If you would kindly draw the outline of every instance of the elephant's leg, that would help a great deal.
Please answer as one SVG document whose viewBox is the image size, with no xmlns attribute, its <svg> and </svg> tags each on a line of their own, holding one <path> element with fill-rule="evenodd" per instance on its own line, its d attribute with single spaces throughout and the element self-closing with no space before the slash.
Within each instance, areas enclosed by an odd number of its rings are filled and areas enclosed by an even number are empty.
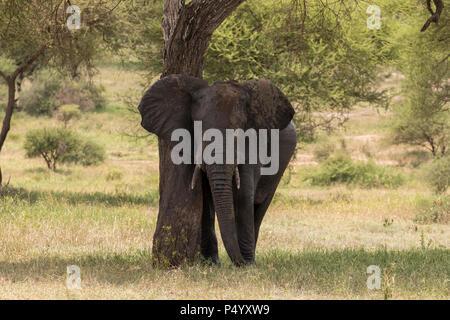
<svg viewBox="0 0 450 320">
<path fill-rule="evenodd" d="M 202 218 L 201 241 L 201 253 L 204 258 L 211 261 L 215 264 L 220 264 L 218 256 L 218 246 L 217 239 L 215 231 L 215 217 L 212 198 L 209 183 L 205 175 L 206 174 L 202 174 L 203 196 L 203 213 Z"/>
<path fill-rule="evenodd" d="M 255 247 L 257 241 L 261 224 L 263 219 L 274 196 L 277 188 L 295 150 L 297 140 L 296 135 L 296 130 L 292 121 L 286 128 L 280 131 L 279 142 L 279 172 L 272 176 L 265 175 L 260 177 L 255 194 L 255 212 L 254 216 L 255 234 L 254 233 L 255 241 Z"/>
<path fill-rule="evenodd" d="M 255 188 L 254 175 L 254 167 L 247 165 L 239 165 L 240 177 L 240 190 L 237 191 L 236 206 L 236 217 L 238 240 L 241 253 L 246 262 L 250 264 L 254 264 L 254 249 L 255 245 L 254 240 L 254 192 Z"/>
<path fill-rule="evenodd" d="M 254 234 L 255 249 L 256 251 L 256 246 L 260 229 L 261 224 L 270 204 L 273 198 L 274 193 L 269 196 L 261 203 L 254 206 L 254 227 L 255 225 Z"/>
</svg>

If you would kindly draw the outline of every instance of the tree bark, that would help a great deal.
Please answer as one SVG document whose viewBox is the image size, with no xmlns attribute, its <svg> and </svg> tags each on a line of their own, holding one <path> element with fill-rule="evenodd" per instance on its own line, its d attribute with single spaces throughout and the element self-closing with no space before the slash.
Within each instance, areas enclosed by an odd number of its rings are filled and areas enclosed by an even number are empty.
<svg viewBox="0 0 450 320">
<path fill-rule="evenodd" d="M 11 121 L 14 110 L 15 104 L 15 78 L 8 77 L 7 83 L 8 87 L 8 100 L 4 118 L 3 121 L 2 128 L 0 134 L 0 152 L 2 149 L 5 141 L 10 128 Z"/>
<path fill-rule="evenodd" d="M 195 0 L 185 6 L 183 0 L 166 0 L 164 8 L 164 18 L 162 26 L 165 43 L 163 77 L 171 74 L 182 73 L 201 78 L 204 67 L 205 54 L 209 44 L 210 39 L 213 33 L 220 25 L 244 0 Z"/>
<path fill-rule="evenodd" d="M 170 266 L 177 266 L 184 262 L 192 262 L 200 256 L 201 233 L 201 219 L 203 211 L 203 196 L 201 192 L 194 192 L 190 190 L 190 184 L 194 170 L 194 165 L 174 165 L 170 157 L 173 144 L 160 138 L 159 143 L 160 198 L 158 219 L 153 241 L 153 258 L 155 263 Z M 206 52 L 212 34 L 220 25 L 244 0 L 194 0 L 186 6 L 184 0 L 166 0 L 164 4 L 164 16 L 162 27 L 165 43 L 163 72 L 161 78 L 171 74 L 185 74 L 201 78 L 203 73 Z M 199 185 L 199 191 L 203 186 Z M 183 193 L 175 192 L 174 189 Z"/>
</svg>

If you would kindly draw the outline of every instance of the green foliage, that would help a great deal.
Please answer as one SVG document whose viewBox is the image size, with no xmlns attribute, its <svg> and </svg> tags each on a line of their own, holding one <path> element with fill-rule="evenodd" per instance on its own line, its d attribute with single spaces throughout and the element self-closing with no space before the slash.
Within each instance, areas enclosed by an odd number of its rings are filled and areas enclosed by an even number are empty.
<svg viewBox="0 0 450 320">
<path fill-rule="evenodd" d="M 395 107 L 394 110 L 391 134 L 392 142 L 396 144 L 407 144 L 420 146 L 430 151 L 434 156 L 446 154 L 449 148 L 450 128 L 450 111 L 449 107 L 450 85 L 447 83 L 450 76 L 450 70 L 449 66 L 433 71 L 427 67 L 407 76 L 404 85 L 405 102 Z M 417 61 L 412 61 L 411 64 L 425 66 Z M 425 55 L 421 58 L 425 59 Z"/>
<path fill-rule="evenodd" d="M 20 102 L 21 107 L 29 114 L 36 116 L 45 115 L 50 116 L 57 110 L 59 106 L 66 105 L 78 105 L 81 111 L 99 110 L 105 108 L 107 103 L 104 95 L 105 87 L 96 85 L 90 81 L 84 79 L 72 80 L 63 77 L 61 74 L 50 69 L 45 69 L 31 77 L 31 86 L 22 91 Z"/>
<path fill-rule="evenodd" d="M 37 116 L 42 115 L 50 115 L 58 108 L 58 102 L 55 95 L 62 85 L 62 76 L 55 72 L 50 70 L 43 70 L 32 77 L 31 86 L 25 90 L 22 91 L 19 103 L 20 105 L 28 114 Z"/>
<path fill-rule="evenodd" d="M 450 128 L 450 76 L 449 43 L 446 39 L 450 25 L 450 17 L 444 13 L 439 22 L 439 27 L 432 26 L 424 33 L 417 32 L 418 26 L 425 21 L 428 14 L 425 9 L 412 14 L 400 28 L 402 36 L 397 39 L 398 45 L 402 49 L 396 62 L 396 67 L 406 77 L 402 83 L 402 94 L 403 100 L 394 108 L 393 123 L 391 133 L 392 141 L 397 144 L 417 145 L 427 149 L 435 156 L 446 154 L 449 148 Z M 425 16 L 420 13 L 425 12 Z"/>
<path fill-rule="evenodd" d="M 317 129 L 331 130 L 345 121 L 343 114 L 360 101 L 386 106 L 385 92 L 375 91 L 379 64 L 393 55 L 391 46 L 382 37 L 387 33 L 386 28 L 376 33 L 367 29 L 365 8 L 354 6 L 355 2 L 317 1 L 307 1 L 307 12 L 297 1 L 283 0 L 249 0 L 240 5 L 231 16 L 227 18 L 213 34 L 206 55 L 204 78 L 210 82 L 233 79 L 239 81 L 255 78 L 268 78 L 283 90 L 294 103 L 297 113 L 295 120 L 301 138 L 306 140 L 314 138 Z M 156 1 L 149 5 L 137 4 L 133 1 L 124 5 L 123 12 L 125 19 L 121 19 L 122 28 L 121 42 L 124 47 L 123 54 L 128 57 L 131 51 L 142 67 L 152 73 L 150 79 L 162 72 L 162 57 L 164 43 L 160 27 L 163 8 L 162 1 Z"/>
<path fill-rule="evenodd" d="M 205 78 L 212 82 L 226 79 L 245 80 L 251 78 L 269 78 L 283 90 L 294 103 L 297 113 L 295 120 L 301 139 L 306 141 L 314 138 L 317 129 L 331 130 L 346 121 L 343 114 L 352 108 L 357 102 L 366 102 L 386 106 L 385 92 L 374 90 L 377 81 L 378 65 L 392 55 L 389 46 L 385 44 L 366 27 L 364 12 L 359 8 L 348 2 L 348 12 L 354 11 L 352 22 L 348 21 L 349 15 L 337 18 L 334 13 L 346 5 L 326 1 L 322 4 L 308 3 L 307 15 L 296 4 L 289 1 L 265 1 L 247 1 L 234 12 L 213 35 L 207 54 Z"/>
<path fill-rule="evenodd" d="M 81 10 L 81 30 L 69 30 L 66 25 L 68 16 L 66 12 L 69 2 L 63 2 L 32 0 L 18 0 L 16 1 L 0 1 L 0 44 L 1 51 L 0 56 L 0 71 L 9 74 L 35 54 L 44 48 L 35 63 L 35 67 L 41 67 L 48 64 L 67 70 L 74 76 L 79 75 L 79 68 L 84 65 L 90 69 L 93 57 L 97 55 L 103 49 L 114 47 L 116 41 L 112 37 L 119 27 L 116 22 L 118 17 L 114 16 L 115 12 L 109 3 L 90 0 L 78 0 L 76 4 Z"/>
<path fill-rule="evenodd" d="M 77 150 L 81 140 L 73 132 L 66 129 L 56 128 L 49 128 L 47 129 L 41 129 L 33 130 L 27 133 L 24 146 L 26 152 L 26 156 L 30 158 L 41 157 L 45 160 L 48 168 L 55 171 L 57 162 L 65 163 L 70 162 L 75 162 L 72 156 Z"/>
<path fill-rule="evenodd" d="M 161 20 L 163 16 L 163 1 L 158 0 L 147 3 L 143 1 L 128 1 L 121 6 L 121 16 L 124 18 L 117 20 L 121 30 L 115 34 L 122 50 L 118 51 L 124 61 L 130 61 L 130 58 L 134 62 L 133 58 L 137 60 L 140 70 L 145 70 L 149 75 L 150 80 L 154 76 L 162 73 L 163 63 L 163 55 L 164 41 L 161 29 Z"/>
<path fill-rule="evenodd" d="M 84 166 L 89 166 L 98 165 L 104 162 L 106 155 L 104 147 L 92 141 L 87 141 L 81 144 L 80 152 L 77 158 L 77 162 Z"/>
<path fill-rule="evenodd" d="M 81 117 L 81 112 L 79 106 L 74 104 L 70 104 L 72 105 L 63 105 L 58 109 L 57 118 L 64 123 L 64 126 L 67 127 L 67 124 L 72 120 L 79 120 Z"/>
<path fill-rule="evenodd" d="M 441 196 L 432 198 L 423 198 L 418 201 L 417 205 L 417 209 L 418 213 L 414 219 L 414 222 L 421 224 L 431 224 L 433 223 L 446 224 L 450 223 L 450 196 L 446 195 Z"/>
<path fill-rule="evenodd" d="M 337 153 L 336 155 L 321 163 L 315 171 L 305 177 L 305 180 L 310 181 L 312 185 L 327 186 L 338 183 L 342 183 L 361 186 L 366 188 L 383 187 L 395 188 L 403 184 L 404 178 L 399 174 L 395 174 L 392 170 L 376 164 L 373 160 L 367 162 L 359 161 L 354 161 L 347 155 L 343 153 Z"/>
<path fill-rule="evenodd" d="M 64 128 L 47 128 L 43 129 L 32 130 L 26 135 L 24 147 L 26 151 L 26 156 L 30 158 L 41 157 L 45 160 L 48 168 L 55 171 L 57 163 L 79 163 L 85 166 L 95 165 L 104 161 L 105 157 L 105 151 L 103 147 L 91 141 L 85 141 L 74 132 Z"/>
<path fill-rule="evenodd" d="M 425 177 L 429 184 L 432 188 L 435 193 L 444 193 L 449 188 L 450 184 L 450 155 L 449 155 L 436 159 L 434 159 L 430 165 L 426 169 Z"/>
</svg>

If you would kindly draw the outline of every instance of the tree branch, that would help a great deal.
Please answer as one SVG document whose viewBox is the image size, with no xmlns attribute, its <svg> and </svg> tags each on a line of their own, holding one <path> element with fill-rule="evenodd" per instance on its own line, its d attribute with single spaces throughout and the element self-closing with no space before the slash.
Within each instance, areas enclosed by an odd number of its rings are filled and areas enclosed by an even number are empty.
<svg viewBox="0 0 450 320">
<path fill-rule="evenodd" d="M 450 57 L 450 52 L 446 57 L 441 60 L 437 65 L 439 65 L 443 63 Z"/>
<path fill-rule="evenodd" d="M 175 73 L 184 73 L 198 77 L 202 76 L 204 64 L 204 56 L 207 49 L 212 34 L 220 25 L 244 0 L 194 0 L 186 5 L 184 0 L 166 0 L 164 4 L 164 18 L 162 24 L 165 44 L 164 49 L 164 64 L 162 77 Z"/>
<path fill-rule="evenodd" d="M 427 7 L 428 11 L 431 13 L 431 16 L 426 22 L 422 28 L 420 32 L 425 32 L 432 22 L 438 24 L 440 17 L 444 7 L 443 1 L 441 0 L 433 0 L 434 3 L 436 8 L 436 12 L 434 12 L 431 6 L 431 0 L 427 0 Z"/>
<path fill-rule="evenodd" d="M 242 3 L 247 0 L 195 0 L 187 6 L 192 7 L 194 13 L 201 12 L 201 17 L 206 18 L 201 22 L 204 27 L 207 34 L 212 34 L 231 13 Z"/>
<path fill-rule="evenodd" d="M 10 77 L 14 80 L 17 76 L 25 71 L 27 67 L 34 63 L 44 52 L 47 49 L 47 45 L 45 44 L 41 46 L 41 48 L 26 61 L 21 65 L 12 73 Z"/>
</svg>

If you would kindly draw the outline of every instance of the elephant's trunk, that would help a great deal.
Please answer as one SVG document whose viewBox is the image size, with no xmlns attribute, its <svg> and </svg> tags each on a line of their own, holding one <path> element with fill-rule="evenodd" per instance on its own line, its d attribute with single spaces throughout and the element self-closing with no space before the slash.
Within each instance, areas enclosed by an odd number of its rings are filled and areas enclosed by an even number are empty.
<svg viewBox="0 0 450 320">
<path fill-rule="evenodd" d="M 223 242 L 226 250 L 233 263 L 239 266 L 245 264 L 245 262 L 240 251 L 237 234 L 233 197 L 232 182 L 234 171 L 233 166 L 223 165 L 213 165 L 205 167 L 211 188 L 215 209 Z"/>
</svg>

